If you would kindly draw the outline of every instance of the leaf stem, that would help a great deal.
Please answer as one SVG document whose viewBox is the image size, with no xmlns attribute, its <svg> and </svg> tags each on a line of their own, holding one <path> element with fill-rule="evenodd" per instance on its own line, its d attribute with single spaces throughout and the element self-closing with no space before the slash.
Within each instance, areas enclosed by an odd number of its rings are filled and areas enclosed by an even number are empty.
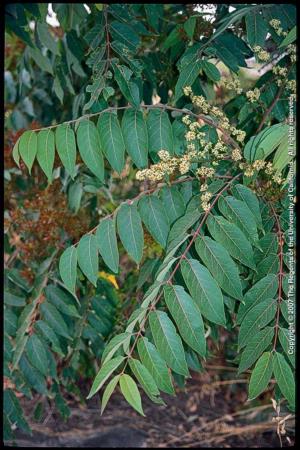
<svg viewBox="0 0 300 450">
<path fill-rule="evenodd" d="M 278 255 L 279 261 L 280 267 L 279 265 L 278 280 L 278 296 L 276 316 L 275 327 L 275 331 L 273 347 L 272 351 L 275 352 L 278 338 L 279 327 L 280 311 L 280 307 L 282 300 L 282 293 L 283 271 L 283 234 L 278 216 L 272 204 L 268 203 L 271 209 L 274 217 L 276 221 L 278 238 Z"/>
</svg>

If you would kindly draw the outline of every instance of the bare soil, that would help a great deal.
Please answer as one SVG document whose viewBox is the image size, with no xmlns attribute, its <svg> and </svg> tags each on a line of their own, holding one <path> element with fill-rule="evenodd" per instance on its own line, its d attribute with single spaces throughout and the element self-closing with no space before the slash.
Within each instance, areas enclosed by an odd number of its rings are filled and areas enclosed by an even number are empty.
<svg viewBox="0 0 300 450">
<path fill-rule="evenodd" d="M 275 413 L 270 400 L 270 395 L 255 403 L 246 403 L 247 398 L 245 380 L 236 380 L 232 377 L 223 381 L 211 371 L 201 374 L 195 374 L 185 390 L 178 390 L 176 397 L 163 396 L 167 406 L 157 406 L 143 396 L 143 405 L 146 418 L 142 417 L 129 407 L 118 391 L 113 395 L 104 415 L 100 417 L 99 398 L 93 398 L 86 407 L 70 398 L 71 417 L 64 422 L 55 409 L 49 408 L 39 423 L 30 419 L 34 406 L 34 401 L 22 401 L 33 432 L 31 437 L 17 430 L 15 442 L 6 442 L 6 446 L 31 447 L 126 448 L 219 448 L 278 448 L 280 444 L 276 431 Z M 282 437 L 283 448 L 294 445 L 292 424 L 286 422 L 287 435 Z"/>
</svg>

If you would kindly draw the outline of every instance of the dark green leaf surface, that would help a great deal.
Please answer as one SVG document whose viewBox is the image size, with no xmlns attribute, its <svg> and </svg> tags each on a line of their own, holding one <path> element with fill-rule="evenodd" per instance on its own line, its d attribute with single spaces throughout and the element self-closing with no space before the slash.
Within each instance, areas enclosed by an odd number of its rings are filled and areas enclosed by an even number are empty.
<svg viewBox="0 0 300 450">
<path fill-rule="evenodd" d="M 92 284 L 96 286 L 98 275 L 98 249 L 97 240 L 94 235 L 85 235 L 80 239 L 77 250 L 78 256 L 78 262 L 79 266 L 82 271 Z"/>
<path fill-rule="evenodd" d="M 155 155 L 161 150 L 165 150 L 172 154 L 173 154 L 173 133 L 171 124 L 167 112 L 160 110 L 156 110 L 152 109 L 149 113 L 147 118 L 147 122 L 149 141 L 149 152 L 151 156 Z"/>
<path fill-rule="evenodd" d="M 189 376 L 188 368 L 186 363 L 184 351 L 181 339 L 177 333 L 174 325 L 165 312 L 161 311 L 150 312 L 149 320 L 151 331 L 157 349 L 168 365 L 175 372 L 185 376 Z"/>
<path fill-rule="evenodd" d="M 162 247 L 166 246 L 169 229 L 169 221 L 167 216 L 165 212 L 164 205 L 158 197 L 152 196 L 144 196 L 139 202 L 138 207 L 141 218 L 145 225 L 148 230 L 154 238 Z"/>
<path fill-rule="evenodd" d="M 120 125 L 116 114 L 107 112 L 100 115 L 98 121 L 97 126 L 100 137 L 101 146 L 103 150 L 105 155 L 113 169 L 120 173 L 124 167 L 124 163 L 125 147 Z"/>
<path fill-rule="evenodd" d="M 202 356 L 205 356 L 206 352 L 206 344 L 204 327 L 202 317 L 200 312 L 193 300 L 186 292 L 182 286 L 165 285 L 164 290 L 164 296 L 168 309 L 172 316 L 176 324 L 182 339 L 194 350 Z"/>
<path fill-rule="evenodd" d="M 101 220 L 97 228 L 96 235 L 97 242 L 99 251 L 106 265 L 115 273 L 117 273 L 119 268 L 119 255 L 117 243 L 115 222 L 114 219 L 106 218 Z"/>
<path fill-rule="evenodd" d="M 146 123 L 144 119 L 143 114 L 141 111 L 132 110 L 125 111 L 122 120 L 122 131 L 124 139 L 126 149 L 128 153 L 132 159 L 134 163 L 139 169 L 147 166 L 148 160 L 148 133 Z"/>
<path fill-rule="evenodd" d="M 198 306 L 203 316 L 212 322 L 222 325 L 225 325 L 225 317 L 223 297 L 222 292 L 207 268 L 194 259 L 184 259 L 181 263 L 181 271 L 188 289 L 192 297 Z"/>
<path fill-rule="evenodd" d="M 271 352 L 264 352 L 257 362 L 253 371 L 250 378 L 249 389 L 249 401 L 255 398 L 264 391 L 267 387 L 271 378 L 273 370 L 273 358 Z"/>
<path fill-rule="evenodd" d="M 226 249 L 220 244 L 208 237 L 201 236 L 197 238 L 196 243 L 195 243 L 197 252 L 202 260 L 209 270 L 221 288 L 229 295 L 241 301 L 243 300 L 242 288 L 237 267 L 230 256 Z"/>
<path fill-rule="evenodd" d="M 118 212 L 117 217 L 117 226 L 119 235 L 122 243 L 124 247 L 128 253 L 134 260 L 137 264 L 141 261 L 143 252 L 144 240 L 143 230 L 142 225 L 141 219 L 137 209 L 136 205 L 123 204 Z"/>
<path fill-rule="evenodd" d="M 137 346 L 139 356 L 142 362 L 154 379 L 159 389 L 169 394 L 174 394 L 174 390 L 168 369 L 166 363 L 158 352 L 156 348 L 148 339 L 144 337 L 139 339 Z"/>
<path fill-rule="evenodd" d="M 55 135 L 55 140 L 56 146 L 58 153 L 63 165 L 71 177 L 74 178 L 75 167 L 76 161 L 76 141 L 74 132 L 70 125 L 66 124 L 61 124 L 56 128 Z"/>
<path fill-rule="evenodd" d="M 93 122 L 85 119 L 80 122 L 77 131 L 77 141 L 81 157 L 84 162 L 94 175 L 95 175 L 99 178 L 102 182 L 104 178 L 104 164 L 102 152 L 100 146 L 100 142 L 98 132 Z"/>
</svg>

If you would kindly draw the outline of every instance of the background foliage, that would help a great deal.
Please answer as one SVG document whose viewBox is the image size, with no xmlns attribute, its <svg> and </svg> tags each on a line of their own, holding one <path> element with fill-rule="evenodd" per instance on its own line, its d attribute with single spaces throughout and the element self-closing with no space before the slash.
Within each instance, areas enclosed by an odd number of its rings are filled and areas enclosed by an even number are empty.
<svg viewBox="0 0 300 450">
<path fill-rule="evenodd" d="M 4 390 L 5 436 L 10 439 L 14 424 L 26 431 L 30 431 L 17 397 L 41 394 L 35 415 L 39 417 L 45 397 L 55 403 L 63 418 L 69 417 L 66 394 L 78 396 L 84 402 L 82 383 L 94 379 L 89 398 L 108 381 L 102 399 L 102 412 L 118 382 L 125 399 L 143 415 L 137 382 L 154 403 L 162 404 L 160 392 L 174 394 L 174 385 L 183 386 L 191 370 L 202 370 L 203 360 L 209 358 L 225 327 L 235 338 L 235 359 L 239 372 L 252 368 L 248 398 L 255 399 L 275 380 L 275 399 L 285 398 L 291 410 L 294 406 L 294 358 L 289 354 L 288 269 L 288 200 L 286 179 L 291 168 L 287 147 L 289 102 L 295 76 L 295 5 L 242 5 L 217 4 L 211 11 L 192 4 L 51 4 L 60 26 L 49 26 L 48 4 L 10 4 L 6 5 L 5 90 L 5 275 Z M 211 166 L 214 157 L 192 161 L 185 173 L 180 167 L 158 178 L 136 180 L 136 171 L 162 162 L 159 150 L 166 150 L 179 164 L 186 160 L 189 125 L 181 119 L 186 115 L 197 122 L 205 143 L 226 145 L 226 154 L 219 158 L 213 178 L 197 174 L 198 168 Z M 274 179 L 255 165 L 256 160 L 272 163 Z M 199 188 L 206 183 L 212 199 L 207 210 Z M 232 157 L 234 148 L 243 154 L 243 167 Z M 183 95 L 187 85 L 201 101 Z M 233 128 L 226 129 L 224 116 L 217 115 L 219 106 Z M 273 19 L 280 20 L 280 30 L 270 23 Z M 197 152 L 205 144 L 194 139 Z"/>
</svg>

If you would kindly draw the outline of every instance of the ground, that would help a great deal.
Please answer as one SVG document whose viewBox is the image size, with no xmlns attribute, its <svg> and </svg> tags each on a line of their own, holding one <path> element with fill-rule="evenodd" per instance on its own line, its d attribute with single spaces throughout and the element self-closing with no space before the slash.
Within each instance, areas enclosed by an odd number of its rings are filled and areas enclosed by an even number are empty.
<svg viewBox="0 0 300 450">
<path fill-rule="evenodd" d="M 71 418 L 64 423 L 55 410 L 50 408 L 45 413 L 40 423 L 29 420 L 33 431 L 32 436 L 27 436 L 18 431 L 15 443 L 7 443 L 8 446 L 14 445 L 22 447 L 73 447 L 124 448 L 128 447 L 139 448 L 186 448 L 208 447 L 235 448 L 278 448 L 280 444 L 276 431 L 276 422 L 271 420 L 275 415 L 269 395 L 251 405 L 246 400 L 245 379 L 236 379 L 232 376 L 226 379 L 220 380 L 219 372 L 211 369 L 201 374 L 194 374 L 185 390 L 179 390 L 176 397 L 163 396 L 167 406 L 157 406 L 143 396 L 143 402 L 146 418 L 141 417 L 124 401 L 119 392 L 114 394 L 103 416 L 100 417 L 99 398 L 90 399 L 87 407 L 70 399 Z M 293 444 L 293 430 L 286 426 L 290 443 L 284 435 L 282 439 L 283 447 L 287 447 Z M 29 417 L 33 409 L 33 402 L 23 402 Z"/>
</svg>

